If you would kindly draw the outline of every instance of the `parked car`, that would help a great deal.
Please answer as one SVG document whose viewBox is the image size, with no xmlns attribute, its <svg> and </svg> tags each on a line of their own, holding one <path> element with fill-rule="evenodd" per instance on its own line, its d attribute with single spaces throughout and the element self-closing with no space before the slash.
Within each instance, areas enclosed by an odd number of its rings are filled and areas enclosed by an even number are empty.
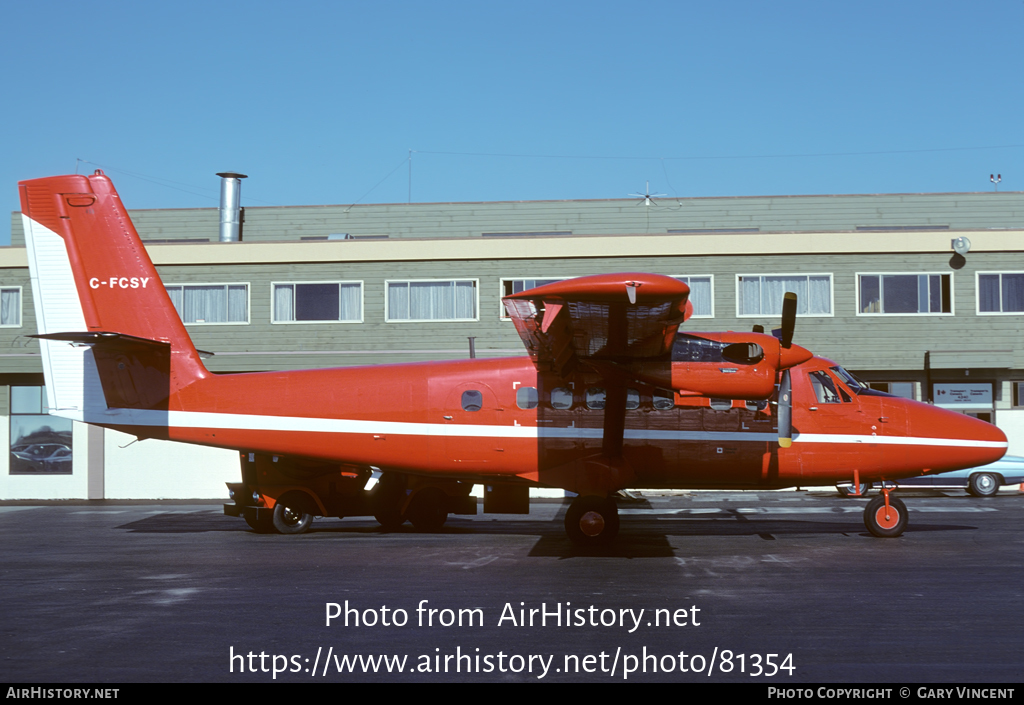
<svg viewBox="0 0 1024 705">
<path fill-rule="evenodd" d="M 22 462 L 21 472 L 66 472 L 70 470 L 70 464 L 72 460 L 72 451 L 67 445 L 56 443 L 39 443 L 35 444 L 20 444 L 11 448 L 11 455 Z"/>
<path fill-rule="evenodd" d="M 1006 485 L 1024 483 L 1024 457 L 1006 455 L 1000 460 L 987 465 L 932 475 L 925 475 L 892 481 L 897 487 L 920 488 L 964 488 L 972 496 L 983 497 L 995 495 L 1002 485 Z M 855 496 L 853 483 L 841 483 L 836 486 L 842 496 Z M 877 488 L 881 486 L 878 482 L 870 486 L 866 483 L 861 483 L 861 494 L 866 494 L 872 487 Z"/>
</svg>

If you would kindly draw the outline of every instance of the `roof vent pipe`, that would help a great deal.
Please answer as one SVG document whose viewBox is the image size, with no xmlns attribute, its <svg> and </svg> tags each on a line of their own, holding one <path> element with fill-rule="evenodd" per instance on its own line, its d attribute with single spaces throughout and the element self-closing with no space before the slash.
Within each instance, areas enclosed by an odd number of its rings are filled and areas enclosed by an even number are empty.
<svg viewBox="0 0 1024 705">
<path fill-rule="evenodd" d="M 233 172 L 216 173 L 222 180 L 221 184 L 219 216 L 220 223 L 219 228 L 219 242 L 240 242 L 240 228 L 241 224 L 240 209 L 240 199 L 241 179 L 247 178 L 247 175 Z"/>
</svg>

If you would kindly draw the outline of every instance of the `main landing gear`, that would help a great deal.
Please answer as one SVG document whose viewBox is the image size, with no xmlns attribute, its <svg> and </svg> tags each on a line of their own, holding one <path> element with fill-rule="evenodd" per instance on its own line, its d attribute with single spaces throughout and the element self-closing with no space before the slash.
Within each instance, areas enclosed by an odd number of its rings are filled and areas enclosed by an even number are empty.
<svg viewBox="0 0 1024 705">
<path fill-rule="evenodd" d="M 565 528 L 570 540 L 581 546 L 602 546 L 608 544 L 617 535 L 619 528 L 619 520 L 616 503 L 612 498 L 592 495 L 575 497 L 565 516 Z"/>
<path fill-rule="evenodd" d="M 908 521 L 907 507 L 901 499 L 890 495 L 890 491 L 883 482 L 882 495 L 874 498 L 868 502 L 864 512 L 864 522 L 869 532 L 876 537 L 887 538 L 901 536 L 905 529 Z"/>
</svg>

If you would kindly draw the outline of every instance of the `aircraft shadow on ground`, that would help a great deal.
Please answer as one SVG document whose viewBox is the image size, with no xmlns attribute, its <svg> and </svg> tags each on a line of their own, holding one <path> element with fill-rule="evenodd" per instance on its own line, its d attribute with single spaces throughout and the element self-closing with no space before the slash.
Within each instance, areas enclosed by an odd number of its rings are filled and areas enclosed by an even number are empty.
<svg viewBox="0 0 1024 705">
<path fill-rule="evenodd" d="M 132 533 L 169 534 L 216 532 L 248 533 L 262 541 L 303 541 L 304 537 L 357 535 L 396 539 L 407 539 L 473 536 L 539 536 L 527 556 L 566 558 L 591 556 L 633 558 L 674 556 L 674 549 L 670 542 L 670 537 L 701 537 L 705 538 L 757 536 L 764 540 L 813 535 L 869 537 L 859 514 L 847 514 L 842 521 L 771 519 L 756 519 L 747 515 L 735 514 L 713 518 L 663 518 L 627 516 L 622 519 L 620 534 L 609 546 L 584 549 L 572 544 L 566 536 L 562 524 L 562 512 L 550 520 L 511 520 L 475 521 L 453 517 L 440 531 L 422 534 L 408 524 L 395 531 L 385 532 L 371 519 L 341 523 L 316 522 L 305 536 L 257 535 L 239 519 L 208 512 L 162 513 L 116 527 Z M 977 530 L 976 526 L 917 522 L 907 527 L 907 534 L 934 532 Z"/>
</svg>

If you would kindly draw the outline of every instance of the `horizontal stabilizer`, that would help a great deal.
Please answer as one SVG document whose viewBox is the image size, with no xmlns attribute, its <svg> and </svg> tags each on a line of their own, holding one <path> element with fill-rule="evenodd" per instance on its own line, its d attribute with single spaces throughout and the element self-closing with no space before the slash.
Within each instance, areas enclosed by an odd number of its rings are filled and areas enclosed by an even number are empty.
<svg viewBox="0 0 1024 705">
<path fill-rule="evenodd" d="M 112 332 L 90 331 L 86 332 L 64 332 L 34 335 L 29 337 L 55 341 L 62 341 L 73 345 L 90 347 L 108 408 L 153 409 L 166 409 L 170 392 L 171 345 L 167 342 Z"/>
</svg>

